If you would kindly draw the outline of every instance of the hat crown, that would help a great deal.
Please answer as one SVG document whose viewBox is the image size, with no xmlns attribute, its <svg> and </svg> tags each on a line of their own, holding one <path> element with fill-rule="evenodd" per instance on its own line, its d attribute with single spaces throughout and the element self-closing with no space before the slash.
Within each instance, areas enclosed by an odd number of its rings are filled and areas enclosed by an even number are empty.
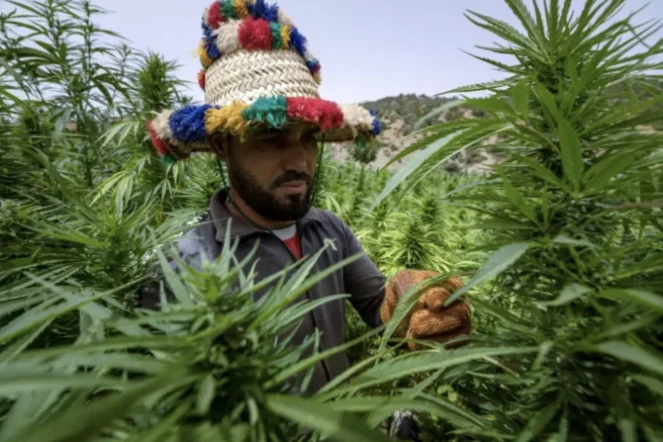
<svg viewBox="0 0 663 442">
<path fill-rule="evenodd" d="M 264 0 L 217 0 L 205 10 L 203 17 L 203 37 L 198 48 L 203 71 L 199 74 L 200 87 L 205 91 L 205 101 L 209 104 L 226 105 L 236 100 L 251 103 L 261 96 L 280 95 L 307 97 L 319 97 L 318 89 L 320 68 L 318 60 L 308 51 L 306 39 L 299 31 L 287 15 L 276 5 L 267 4 Z"/>
</svg>

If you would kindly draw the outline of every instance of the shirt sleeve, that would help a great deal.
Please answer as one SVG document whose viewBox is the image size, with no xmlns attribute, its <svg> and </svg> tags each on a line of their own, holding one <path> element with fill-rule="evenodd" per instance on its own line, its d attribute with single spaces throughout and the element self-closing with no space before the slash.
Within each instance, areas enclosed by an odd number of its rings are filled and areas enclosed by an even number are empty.
<svg viewBox="0 0 663 442">
<path fill-rule="evenodd" d="M 353 256 L 359 253 L 364 253 L 361 257 L 343 268 L 345 291 L 351 295 L 350 302 L 365 322 L 372 327 L 377 327 L 383 324 L 380 315 L 380 308 L 385 295 L 385 277 L 365 252 L 356 236 L 346 224 L 339 220 L 344 232 L 347 257 Z"/>
</svg>

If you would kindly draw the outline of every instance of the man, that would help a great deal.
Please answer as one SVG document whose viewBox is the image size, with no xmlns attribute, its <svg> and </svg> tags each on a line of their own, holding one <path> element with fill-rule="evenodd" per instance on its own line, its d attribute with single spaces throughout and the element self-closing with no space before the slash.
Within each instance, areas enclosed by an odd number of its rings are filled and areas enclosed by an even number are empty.
<svg viewBox="0 0 663 442">
<path fill-rule="evenodd" d="M 220 254 L 230 221 L 230 239 L 239 241 L 238 260 L 247 255 L 258 241 L 256 270 L 259 279 L 280 271 L 288 264 L 317 252 L 329 239 L 335 243 L 319 258 L 314 271 L 320 271 L 362 251 L 362 247 L 350 228 L 331 212 L 311 207 L 320 145 L 330 141 L 370 142 L 380 131 L 380 122 L 373 114 L 358 106 L 341 106 L 320 98 L 318 92 L 320 64 L 307 49 L 305 39 L 287 16 L 276 5 L 268 5 L 262 0 L 215 1 L 205 12 L 203 19 L 204 36 L 199 48 L 203 70 L 199 76 L 207 104 L 162 112 L 147 125 L 155 147 L 164 161 L 184 160 L 191 152 L 210 152 L 227 165 L 230 186 L 216 192 L 210 201 L 208 222 L 189 233 L 181 246 L 184 255 L 193 260 L 203 252 L 211 261 Z M 364 256 L 331 275 L 309 290 L 307 297 L 312 300 L 343 293 L 351 294 L 350 302 L 367 324 L 376 327 L 389 321 L 401 296 L 417 283 L 436 274 L 432 272 L 404 271 L 388 283 L 369 257 Z M 396 335 L 444 342 L 470 333 L 469 306 L 463 299 L 445 308 L 444 303 L 451 290 L 436 286 L 424 294 L 414 310 L 398 327 Z M 335 301 L 318 308 L 305 317 L 293 342 L 300 343 L 316 329 L 322 330 L 321 351 L 343 344 L 345 318 L 344 301 Z M 315 369 L 309 391 L 317 391 L 349 366 L 346 354 L 340 353 L 321 362 Z M 154 306 L 154 299 L 144 299 L 144 304 Z M 461 281 L 453 279 L 450 286 L 459 287 Z"/>
</svg>

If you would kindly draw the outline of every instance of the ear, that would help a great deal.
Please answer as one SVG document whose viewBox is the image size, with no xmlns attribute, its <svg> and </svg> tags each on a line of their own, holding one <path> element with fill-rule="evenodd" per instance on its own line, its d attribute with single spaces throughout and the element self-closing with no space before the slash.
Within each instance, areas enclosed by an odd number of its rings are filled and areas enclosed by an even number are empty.
<svg viewBox="0 0 663 442">
<path fill-rule="evenodd" d="M 208 136 L 208 143 L 211 147 L 214 153 L 224 162 L 228 160 L 228 151 L 230 147 L 231 140 L 227 134 L 218 133 Z"/>
</svg>

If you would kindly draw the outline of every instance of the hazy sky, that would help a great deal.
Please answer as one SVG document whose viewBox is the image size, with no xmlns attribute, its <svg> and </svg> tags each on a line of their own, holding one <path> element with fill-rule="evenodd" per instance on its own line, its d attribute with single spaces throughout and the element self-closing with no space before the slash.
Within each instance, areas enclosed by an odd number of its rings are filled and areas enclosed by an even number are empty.
<svg viewBox="0 0 663 442">
<path fill-rule="evenodd" d="M 503 0 L 282 0 L 277 4 L 293 19 L 298 28 L 308 38 L 310 51 L 320 59 L 323 79 L 321 89 L 323 97 L 346 103 L 374 99 L 402 93 L 435 94 L 459 86 L 498 78 L 498 74 L 489 65 L 474 59 L 464 52 L 481 53 L 474 49 L 474 45 L 491 45 L 496 38 L 472 24 L 463 14 L 467 9 L 502 19 L 518 26 L 512 13 Z M 200 101 L 203 95 L 194 80 L 201 66 L 194 52 L 201 37 L 200 20 L 202 13 L 212 0 L 96 0 L 95 3 L 114 12 L 99 19 L 100 24 L 121 34 L 130 40 L 134 47 L 143 50 L 151 49 L 179 62 L 182 66 L 178 74 L 181 78 L 192 82 L 191 93 Z M 663 0 L 649 0 L 650 5 L 639 15 L 641 21 L 663 18 Z M 648 0 L 627 0 L 623 14 L 647 5 Z M 577 0 L 576 5 L 582 5 L 585 1 Z"/>
</svg>

